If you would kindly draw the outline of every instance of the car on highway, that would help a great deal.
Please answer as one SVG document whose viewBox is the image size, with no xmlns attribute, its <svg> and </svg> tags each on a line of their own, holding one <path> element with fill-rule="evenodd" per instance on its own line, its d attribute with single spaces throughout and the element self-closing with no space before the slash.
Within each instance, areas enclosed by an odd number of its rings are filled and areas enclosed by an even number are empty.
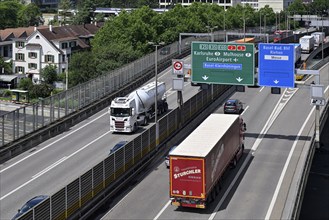
<svg viewBox="0 0 329 220">
<path fill-rule="evenodd" d="M 49 196 L 45 195 L 39 195 L 34 197 L 28 201 L 19 209 L 17 213 L 12 219 L 13 220 L 17 219 L 22 215 L 28 211 L 32 208 L 40 203 L 45 200 L 49 198 Z"/>
<path fill-rule="evenodd" d="M 113 153 L 119 149 L 121 148 L 129 142 L 127 141 L 121 141 L 116 144 L 114 146 L 110 151 L 109 155 Z"/>
<path fill-rule="evenodd" d="M 177 145 L 173 146 L 172 146 L 169 151 L 166 157 L 165 158 L 165 164 L 168 169 L 169 169 L 170 165 L 169 158 L 169 153 L 174 150 L 177 146 Z"/>
<path fill-rule="evenodd" d="M 238 99 L 230 99 L 226 101 L 224 105 L 224 111 L 225 115 L 227 113 L 231 113 L 240 114 L 243 109 L 243 105 L 242 102 Z"/>
</svg>

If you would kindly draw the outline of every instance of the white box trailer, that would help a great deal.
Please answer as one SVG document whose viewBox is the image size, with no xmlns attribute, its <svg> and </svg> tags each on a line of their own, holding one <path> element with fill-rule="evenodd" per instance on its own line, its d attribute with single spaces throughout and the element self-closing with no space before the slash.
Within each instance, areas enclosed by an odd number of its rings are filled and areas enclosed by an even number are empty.
<svg viewBox="0 0 329 220">
<path fill-rule="evenodd" d="M 315 32 L 310 35 L 313 36 L 315 40 L 315 47 L 317 47 L 324 41 L 325 37 L 325 33 L 323 32 Z"/>
<path fill-rule="evenodd" d="M 315 41 L 314 36 L 312 36 L 306 35 L 308 36 L 304 36 L 299 39 L 299 43 L 301 44 L 301 49 L 302 53 L 310 53 L 314 48 Z"/>
</svg>

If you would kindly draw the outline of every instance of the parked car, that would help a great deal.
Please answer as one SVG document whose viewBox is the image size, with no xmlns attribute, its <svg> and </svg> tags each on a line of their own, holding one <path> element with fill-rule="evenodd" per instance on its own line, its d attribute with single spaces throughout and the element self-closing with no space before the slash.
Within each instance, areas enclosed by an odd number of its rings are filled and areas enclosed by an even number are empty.
<svg viewBox="0 0 329 220">
<path fill-rule="evenodd" d="M 238 99 L 230 99 L 226 101 L 224 105 L 224 113 L 233 113 L 238 114 L 243 110 L 243 106 L 242 102 Z"/>
<path fill-rule="evenodd" d="M 17 219 L 18 218 L 25 213 L 38 204 L 45 200 L 49 198 L 49 196 L 45 195 L 41 195 L 37 196 L 33 198 L 28 201 L 19 209 L 17 213 L 12 219 L 13 220 Z"/>
<path fill-rule="evenodd" d="M 112 154 L 113 153 L 124 146 L 124 145 L 128 143 L 128 141 L 121 141 L 117 143 L 117 145 L 116 143 L 112 149 L 111 149 L 109 154 Z"/>
<path fill-rule="evenodd" d="M 176 145 L 172 147 L 171 147 L 166 157 L 165 158 L 165 164 L 168 169 L 169 169 L 170 165 L 169 158 L 169 153 L 177 147 Z"/>
</svg>

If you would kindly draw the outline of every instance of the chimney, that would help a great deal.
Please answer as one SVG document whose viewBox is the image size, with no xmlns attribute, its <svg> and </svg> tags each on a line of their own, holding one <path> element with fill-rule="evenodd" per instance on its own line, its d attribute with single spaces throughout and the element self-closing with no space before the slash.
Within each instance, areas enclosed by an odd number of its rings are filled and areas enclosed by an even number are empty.
<svg viewBox="0 0 329 220">
<path fill-rule="evenodd" d="M 34 31 L 38 30 L 37 29 L 36 24 L 34 27 Z"/>
<path fill-rule="evenodd" d="M 49 25 L 49 31 L 52 32 L 52 25 Z"/>
</svg>

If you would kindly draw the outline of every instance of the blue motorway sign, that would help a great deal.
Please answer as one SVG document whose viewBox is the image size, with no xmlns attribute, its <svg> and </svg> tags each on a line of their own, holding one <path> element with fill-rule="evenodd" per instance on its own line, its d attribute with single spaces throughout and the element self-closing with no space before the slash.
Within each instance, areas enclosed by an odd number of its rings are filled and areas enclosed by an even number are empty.
<svg viewBox="0 0 329 220">
<path fill-rule="evenodd" d="M 258 82 L 260 86 L 281 87 L 294 87 L 295 77 L 294 75 L 295 71 L 295 64 L 294 60 L 295 46 L 294 44 L 279 44 L 259 43 L 259 69 Z"/>
</svg>

